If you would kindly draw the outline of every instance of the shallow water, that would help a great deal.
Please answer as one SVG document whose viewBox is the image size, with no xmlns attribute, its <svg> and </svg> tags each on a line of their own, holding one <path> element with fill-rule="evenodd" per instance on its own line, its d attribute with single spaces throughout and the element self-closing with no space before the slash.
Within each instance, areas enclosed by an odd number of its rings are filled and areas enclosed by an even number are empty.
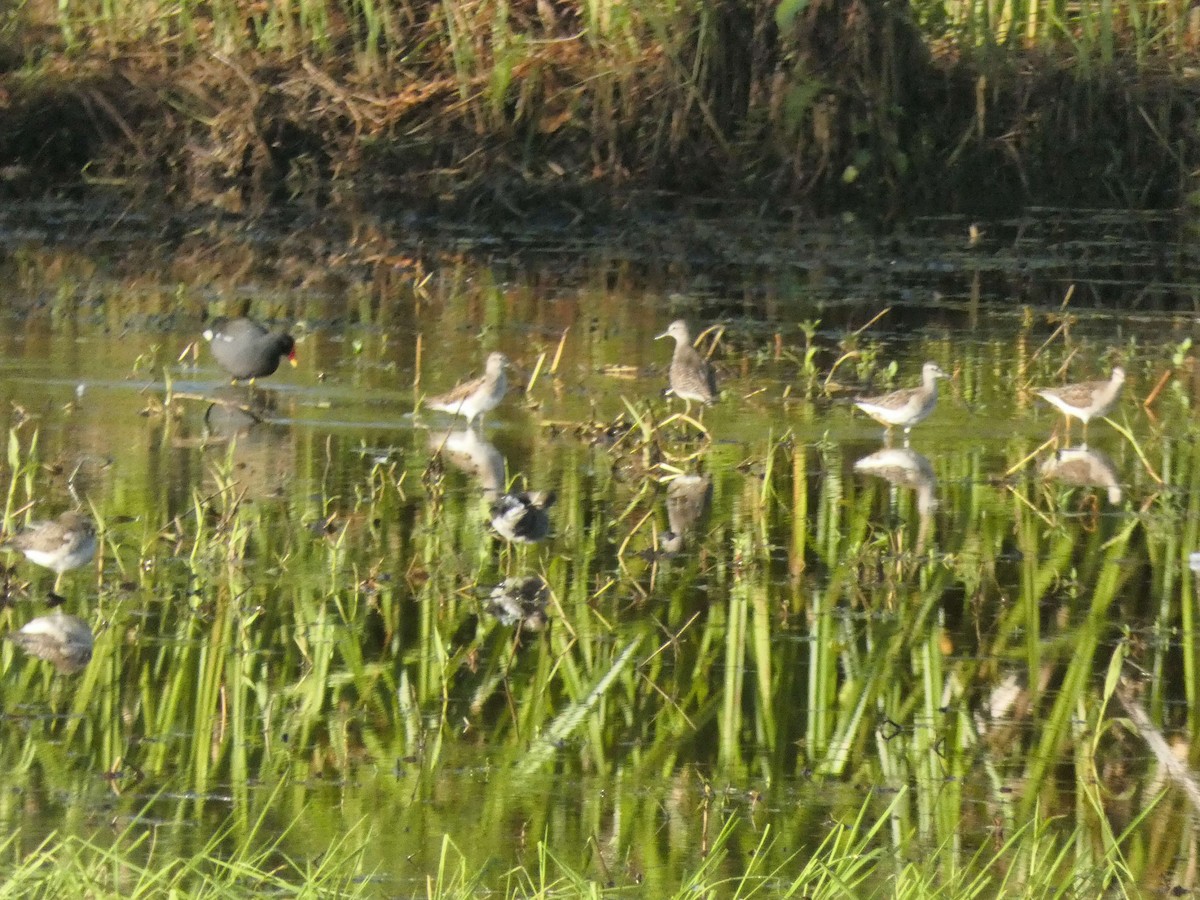
<svg viewBox="0 0 1200 900">
<path fill-rule="evenodd" d="M 1191 578 L 1183 562 L 1197 541 L 1195 253 L 1168 219 L 1040 210 L 1019 221 L 983 223 L 983 241 L 968 247 L 965 222 L 925 220 L 885 239 L 848 225 L 783 229 L 695 222 L 660 243 L 614 235 L 571 246 L 548 237 L 376 234 L 388 257 L 323 238 L 306 260 L 295 235 L 199 232 L 165 250 L 139 231 L 52 242 L 45 209 L 0 214 L 6 321 L 0 340 L 0 402 L 13 432 L 3 472 L 10 527 L 82 504 L 103 524 L 97 563 L 64 577 L 65 608 L 95 627 L 94 659 L 68 676 L 3 644 L 0 821 L 31 849 L 52 829 L 102 834 L 131 822 L 185 848 L 200 847 L 230 814 L 249 827 L 263 809 L 276 830 L 300 817 L 284 851 L 315 855 L 355 827 L 380 893 L 417 890 L 437 867 L 444 835 L 485 874 L 535 862 L 542 837 L 591 878 L 664 896 L 734 818 L 728 871 L 736 872 L 769 825 L 775 861 L 818 843 L 830 820 L 850 816 L 873 791 L 880 810 L 906 785 L 892 842 L 905 855 L 953 844 L 963 856 L 1039 810 L 1074 825 L 1081 787 L 1101 779 L 1118 829 L 1154 789 L 1157 765 L 1137 734 L 1108 726 L 1103 680 L 1116 646 L 1130 654 L 1132 681 L 1157 725 L 1185 743 L 1195 729 Z M 248 388 L 231 388 L 198 338 L 204 319 L 246 306 L 297 334 L 300 364 Z M 702 416 L 711 440 L 679 422 L 652 430 L 679 406 L 662 397 L 671 343 L 653 338 L 680 315 L 709 333 L 725 396 Z M 1113 422 L 1089 426 L 1089 454 L 1054 455 L 1061 420 L 1029 388 L 1106 375 L 1116 362 L 1130 374 Z M 851 407 L 852 395 L 914 384 L 925 359 L 948 371 L 936 412 L 882 458 L 882 429 Z M 512 392 L 474 435 L 417 402 L 476 372 L 495 348 L 513 358 Z M 557 492 L 548 541 L 510 547 L 486 526 L 492 494 L 478 472 L 502 457 L 506 487 Z M 549 586 L 544 629 L 502 623 L 488 612 L 488 593 L 506 578 L 535 574 Z M 14 556 L 5 618 L 12 629 L 42 613 L 53 576 Z M 1173 877 L 1171 849 L 1148 843 L 1152 828 L 1184 829 L 1180 809 L 1166 807 L 1138 831 L 1146 880 Z M 1084 733 L 1096 733 L 1092 769 L 1078 761 Z M 690 498 L 670 478 L 697 475 Z"/>
</svg>

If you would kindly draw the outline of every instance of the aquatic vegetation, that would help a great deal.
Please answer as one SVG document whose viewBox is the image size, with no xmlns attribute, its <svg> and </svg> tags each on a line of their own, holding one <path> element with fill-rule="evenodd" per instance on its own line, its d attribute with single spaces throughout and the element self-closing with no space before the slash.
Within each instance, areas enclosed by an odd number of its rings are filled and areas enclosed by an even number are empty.
<svg viewBox="0 0 1200 900">
<path fill-rule="evenodd" d="M 334 838 L 319 858 L 298 859 L 283 851 L 281 845 L 294 826 L 286 826 L 272 835 L 270 823 L 263 818 L 241 827 L 229 822 L 218 827 L 191 852 L 183 856 L 164 846 L 142 831 L 135 816 L 125 827 L 108 834 L 52 836 L 22 854 L 15 834 L 0 849 L 0 867 L 8 892 L 29 896 L 44 895 L 141 898 L 177 894 L 200 898 L 267 893 L 282 896 L 313 897 L 346 897 L 373 896 L 369 874 L 364 872 L 360 845 L 366 826 L 355 825 L 343 836 Z"/>
<path fill-rule="evenodd" d="M 185 893 L 222 859 L 231 892 L 273 871 L 284 894 L 306 877 L 302 859 L 326 866 L 328 890 L 375 894 L 642 890 L 655 896 L 776 888 L 819 896 L 845 883 L 910 896 L 981 896 L 1015 884 L 1132 890 L 1147 883 L 1188 884 L 1189 770 L 1170 759 L 1195 730 L 1195 575 L 1183 564 L 1200 541 L 1200 461 L 1187 355 L 1174 363 L 1191 314 L 1150 313 L 1122 320 L 1127 386 L 1088 451 L 1048 443 L 1058 417 L 1026 388 L 1053 382 L 1067 358 L 1108 345 L 1112 319 L 1078 309 L 1068 335 L 1055 315 L 1019 314 L 999 296 L 985 325 L 970 299 L 945 304 L 936 320 L 904 333 L 855 332 L 880 309 L 874 297 L 818 328 L 791 324 L 813 296 L 777 297 L 760 322 L 727 317 L 720 349 L 727 398 L 704 413 L 709 439 L 668 420 L 663 347 L 652 339 L 671 315 L 625 287 L 571 297 L 598 320 L 564 336 L 562 290 L 484 270 L 471 279 L 452 266 L 425 283 L 420 356 L 408 321 L 381 340 L 408 300 L 356 320 L 319 320 L 320 299 L 298 293 L 286 318 L 309 321 L 300 368 L 278 373 L 266 393 L 234 388 L 212 360 L 174 362 L 197 331 L 183 323 L 158 333 L 170 379 L 127 378 L 143 350 L 133 338 L 115 342 L 86 308 L 48 328 L 44 343 L 11 344 L 0 394 L 38 417 L 13 424 L 5 466 L 13 527 L 32 503 L 65 505 L 74 491 L 102 524 L 94 578 L 65 577 L 63 609 L 94 633 L 91 662 L 69 674 L 0 643 L 0 765 L 21 842 L 0 860 L 77 858 L 90 871 L 118 857 Z M 815 389 L 785 395 L 810 347 L 814 380 L 883 383 L 931 358 L 952 362 L 956 376 L 907 448 L 884 448 L 847 402 Z M 479 426 L 449 428 L 411 416 L 421 384 L 446 384 L 478 362 L 484 333 L 531 377 Z M 489 530 L 498 498 L 554 490 L 543 541 L 514 547 Z M 12 585 L 9 631 L 43 615 L 40 596 Z M 179 862 L 151 866 L 151 851 Z"/>
</svg>

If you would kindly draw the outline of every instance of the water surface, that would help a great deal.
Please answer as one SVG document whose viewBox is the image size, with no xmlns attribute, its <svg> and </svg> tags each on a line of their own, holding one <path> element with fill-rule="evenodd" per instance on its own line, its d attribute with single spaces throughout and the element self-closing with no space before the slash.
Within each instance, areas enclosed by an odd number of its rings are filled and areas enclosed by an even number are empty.
<svg viewBox="0 0 1200 900">
<path fill-rule="evenodd" d="M 1078 810 L 1097 783 L 1116 831 L 1159 790 L 1158 763 L 1103 689 L 1115 647 L 1128 655 L 1129 689 L 1160 729 L 1186 747 L 1196 726 L 1192 582 L 1184 561 L 1197 544 L 1195 252 L 1168 218 L 1039 210 L 1018 221 L 987 223 L 973 246 L 962 220 L 920 220 L 898 236 L 875 237 L 852 225 L 689 224 L 648 239 L 406 234 L 375 225 L 369 241 L 211 227 L 164 247 L 139 225 L 57 241 L 48 211 L 21 209 L 0 215 L 0 266 L 7 289 L 0 343 L 0 409 L 9 410 L 7 525 L 82 505 L 103 524 L 97 563 L 64 578 L 65 608 L 95 627 L 94 659 L 72 676 L 2 645 L 1 818 L 28 851 L 53 829 L 100 835 L 130 821 L 185 849 L 202 846 L 220 821 L 297 823 L 284 848 L 314 857 L 347 832 L 363 836 L 371 881 L 383 895 L 423 890 L 448 836 L 473 868 L 498 878 L 516 863 L 535 867 L 541 838 L 596 880 L 664 896 L 733 820 L 728 870 L 735 874 L 768 828 L 771 858 L 796 869 L 833 822 L 906 792 L 887 842 L 905 858 L 937 848 L 965 866 L 973 850 L 1037 816 L 1095 829 Z M 204 320 L 246 309 L 297 334 L 300 365 L 249 387 L 231 388 L 199 339 Z M 655 427 L 681 406 L 662 396 L 671 343 L 653 339 L 676 316 L 704 329 L 725 394 L 702 418 L 710 438 L 681 423 Z M 853 395 L 913 385 L 926 359 L 948 371 L 936 412 L 904 444 L 851 407 Z M 514 360 L 513 391 L 474 434 L 418 402 L 477 372 L 492 349 Z M 1086 450 L 1031 388 L 1106 376 L 1116 363 L 1130 374 L 1113 422 L 1093 421 Z M 510 546 L 487 526 L 496 489 L 480 472 L 500 458 L 502 490 L 556 491 L 549 540 Z M 1173 848 L 1150 836 L 1189 828 L 1182 804 L 1164 804 L 1132 834 L 1145 883 L 1175 879 Z M 549 587 L 543 628 L 502 621 L 488 610 L 495 585 L 530 574 Z M 13 629 L 43 612 L 53 576 L 14 556 L 4 617 Z"/>
</svg>

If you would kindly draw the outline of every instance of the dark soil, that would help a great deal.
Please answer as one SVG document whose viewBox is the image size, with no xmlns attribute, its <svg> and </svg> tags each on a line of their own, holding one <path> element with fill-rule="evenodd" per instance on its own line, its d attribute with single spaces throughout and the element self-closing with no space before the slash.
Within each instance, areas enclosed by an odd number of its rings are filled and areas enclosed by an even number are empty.
<svg viewBox="0 0 1200 900">
<path fill-rule="evenodd" d="M 701 83 L 680 82 L 678 66 L 650 47 L 641 63 L 607 80 L 597 76 L 577 37 L 539 42 L 513 71 L 512 102 L 496 108 L 478 93 L 465 101 L 461 82 L 442 68 L 378 70 L 365 77 L 351 61 L 262 53 L 166 53 L 146 46 L 46 53 L 28 30 L 0 47 L 0 198 L 62 197 L 102 184 L 133 198 L 254 215 L 285 203 L 319 212 L 333 205 L 405 218 L 446 217 L 475 224 L 510 222 L 555 227 L 664 215 L 707 201 L 771 215 L 849 209 L 886 220 L 926 211 L 1004 214 L 1028 203 L 1172 208 L 1189 198 L 1200 162 L 1196 82 L 1183 76 L 1114 66 L 1085 73 L 1063 61 L 1007 58 L 1002 65 L 932 54 L 907 20 L 885 4 L 827 0 L 811 4 L 792 36 L 776 34 L 768 11 L 734 5 L 725 11 Z M 817 91 L 796 114 L 797 90 L 815 84 Z"/>
</svg>

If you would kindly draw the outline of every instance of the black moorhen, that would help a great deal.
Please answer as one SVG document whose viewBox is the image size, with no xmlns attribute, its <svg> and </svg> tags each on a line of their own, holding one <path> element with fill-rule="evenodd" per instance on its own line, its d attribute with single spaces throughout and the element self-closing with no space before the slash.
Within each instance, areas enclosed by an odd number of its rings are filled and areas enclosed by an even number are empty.
<svg viewBox="0 0 1200 900">
<path fill-rule="evenodd" d="M 221 317 L 214 320 L 204 332 L 204 337 L 211 345 L 213 354 L 219 364 L 236 380 L 254 379 L 271 375 L 276 371 L 281 360 L 286 357 L 292 365 L 296 366 L 295 341 L 289 334 L 281 332 L 270 332 L 262 325 L 247 318 L 229 318 Z"/>
</svg>

